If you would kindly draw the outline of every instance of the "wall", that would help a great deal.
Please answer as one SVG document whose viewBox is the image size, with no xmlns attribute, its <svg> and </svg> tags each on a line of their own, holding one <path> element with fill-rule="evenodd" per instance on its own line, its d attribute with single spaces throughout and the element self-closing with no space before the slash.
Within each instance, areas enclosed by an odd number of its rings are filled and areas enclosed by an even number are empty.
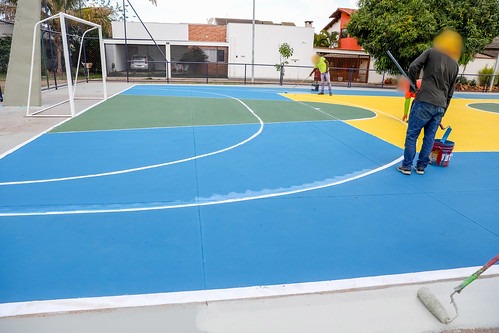
<svg viewBox="0 0 499 333">
<path fill-rule="evenodd" d="M 341 38 L 339 40 L 339 48 L 341 49 L 354 50 L 360 50 L 362 49 L 358 44 L 356 39 L 351 37 L 349 34 L 347 38 Z M 340 31 L 340 37 L 341 37 L 341 30 L 346 27 L 351 18 L 350 15 L 347 14 L 343 12 L 341 13 L 340 26 L 341 26 Z"/>
<path fill-rule="evenodd" d="M 330 33 L 331 32 L 335 31 L 339 33 L 340 33 L 341 27 L 340 21 L 337 21 L 326 31 Z"/>
<path fill-rule="evenodd" d="M 294 49 L 294 54 L 289 61 L 290 65 L 307 66 L 311 66 L 310 57 L 314 53 L 313 44 L 313 39 L 314 29 L 311 27 L 297 27 L 274 25 L 256 25 L 255 52 L 255 64 L 278 64 L 280 60 L 278 50 L 281 43 L 288 42 Z M 227 26 L 228 42 L 230 43 L 229 52 L 229 63 L 251 63 L 252 43 L 252 24 L 239 24 L 231 23 Z M 263 67 L 255 66 L 255 77 L 261 79 L 279 79 L 279 72 L 272 66 Z M 289 79 L 303 79 L 307 77 L 311 70 L 311 68 L 287 68 L 285 76 Z M 240 78 L 244 77 L 244 66 L 229 65 L 229 78 Z M 250 77 L 251 73 L 251 68 L 247 65 L 247 76 Z"/>
<path fill-rule="evenodd" d="M 466 78 L 470 80 L 474 79 L 478 81 L 478 76 L 473 76 L 479 74 L 477 73 L 488 65 L 489 68 L 494 68 L 496 60 L 497 59 L 491 59 L 477 58 L 472 61 L 465 67 L 464 66 L 460 66 L 460 73 L 465 73 L 471 75 L 465 75 Z"/>
<path fill-rule="evenodd" d="M 226 42 L 227 38 L 227 26 L 223 25 L 194 24 L 188 24 L 188 35 L 189 33 L 188 39 L 191 41 L 199 41 L 220 42 Z"/>
<path fill-rule="evenodd" d="M 187 41 L 189 38 L 189 33 L 188 24 L 155 23 L 145 23 L 146 26 L 155 40 L 158 41 Z M 149 40 L 151 39 L 140 22 L 127 22 L 127 39 L 145 39 Z M 124 31 L 123 22 L 112 22 L 112 37 L 120 39 L 124 38 Z"/>
<path fill-rule="evenodd" d="M 12 36 L 14 25 L 12 24 L 0 22 L 0 37 L 7 36 Z"/>
</svg>

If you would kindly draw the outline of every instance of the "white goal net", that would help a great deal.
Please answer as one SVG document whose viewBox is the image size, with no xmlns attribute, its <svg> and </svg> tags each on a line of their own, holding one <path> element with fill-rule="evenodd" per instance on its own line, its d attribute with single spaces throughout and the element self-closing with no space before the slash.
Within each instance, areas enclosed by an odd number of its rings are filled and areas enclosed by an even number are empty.
<svg viewBox="0 0 499 333">
<path fill-rule="evenodd" d="M 31 66 L 26 116 L 60 117 L 73 117 L 77 115 L 78 109 L 75 100 L 107 100 L 106 77 L 106 68 L 104 48 L 101 26 L 65 13 L 59 13 L 40 21 L 35 25 L 32 49 Z M 41 72 L 42 106 L 31 106 L 31 90 L 41 88 L 33 86 L 33 79 L 36 57 L 41 55 Z M 38 42 L 41 46 L 41 53 L 37 55 L 36 48 Z M 89 102 L 77 103 L 86 106 Z"/>
</svg>

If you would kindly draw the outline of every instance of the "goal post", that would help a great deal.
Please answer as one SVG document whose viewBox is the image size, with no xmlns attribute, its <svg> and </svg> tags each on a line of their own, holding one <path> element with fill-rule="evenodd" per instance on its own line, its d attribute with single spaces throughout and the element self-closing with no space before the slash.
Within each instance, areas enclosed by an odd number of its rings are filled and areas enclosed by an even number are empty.
<svg viewBox="0 0 499 333">
<path fill-rule="evenodd" d="M 87 34 L 92 31 L 97 30 L 98 32 L 100 61 L 102 74 L 102 94 L 100 97 L 96 96 L 88 97 L 81 99 L 99 99 L 106 100 L 108 96 L 107 91 L 106 80 L 107 76 L 106 71 L 106 61 L 102 30 L 101 25 L 70 15 L 66 13 L 61 12 L 37 22 L 34 27 L 34 33 L 31 58 L 31 69 L 29 81 L 29 87 L 27 103 L 26 116 L 36 116 L 34 115 L 53 117 L 72 117 L 76 116 L 75 99 L 79 99 L 76 95 L 76 87 L 78 84 L 78 74 L 80 67 L 82 52 Z M 37 56 L 36 51 L 37 43 L 40 43 L 38 31 L 43 23 L 47 23 L 54 20 L 59 20 L 60 24 L 60 34 L 62 41 L 62 55 L 64 59 L 65 72 L 67 84 L 68 98 L 64 100 L 42 108 L 32 111 L 31 102 L 31 95 L 33 87 L 33 70 Z M 76 66 L 76 75 L 73 79 L 69 40 L 68 42 L 68 27 L 66 21 L 72 21 L 85 26 L 85 30 L 81 36 L 81 40 L 78 52 L 78 60 Z M 47 114 L 43 115 L 42 113 L 65 103 L 69 103 L 70 114 Z M 49 36 L 49 43 L 52 42 Z M 88 66 L 85 62 L 84 66 Z M 85 72 L 88 69 L 84 68 Z"/>
</svg>

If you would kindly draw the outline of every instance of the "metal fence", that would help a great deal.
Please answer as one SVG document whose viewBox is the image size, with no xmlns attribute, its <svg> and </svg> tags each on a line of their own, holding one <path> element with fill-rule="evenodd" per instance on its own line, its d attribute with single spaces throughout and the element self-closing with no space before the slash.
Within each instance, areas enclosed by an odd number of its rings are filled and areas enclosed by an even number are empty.
<svg viewBox="0 0 499 333">
<path fill-rule="evenodd" d="M 314 83 L 314 75 L 308 78 L 313 66 L 303 66 L 285 65 L 279 70 L 275 64 L 260 64 L 217 62 L 157 61 L 143 56 L 135 60 L 132 58 L 128 61 L 128 65 L 123 65 L 120 70 L 116 70 L 115 64 L 111 63 L 112 71 L 107 73 L 110 79 L 123 80 L 131 82 L 156 81 L 170 83 L 208 83 L 261 84 L 297 85 L 310 86 Z M 397 84 L 397 77 L 386 72 L 380 73 L 371 69 L 346 68 L 330 67 L 331 80 L 335 86 L 350 87 L 385 88 L 395 88 Z M 456 83 L 456 89 L 481 92 L 488 92 L 492 80 L 494 76 L 490 74 L 475 74 L 461 73 Z M 499 91 L 499 76 L 494 77 L 494 91 Z M 251 76 L 253 65 L 255 75 L 253 79 Z"/>
<path fill-rule="evenodd" d="M 102 70 L 106 70 L 109 80 L 132 82 L 198 83 L 239 84 L 252 84 L 295 85 L 315 87 L 313 74 L 309 79 L 313 66 L 286 65 L 281 68 L 275 64 L 228 63 L 228 49 L 223 47 L 204 49 L 202 53 L 207 54 L 208 61 L 188 61 L 180 60 L 164 61 L 164 55 L 168 53 L 165 45 L 149 45 L 137 43 L 133 44 L 105 44 L 105 51 L 107 68 L 103 69 L 100 62 L 98 37 L 91 35 L 82 40 L 76 26 L 69 38 L 71 47 L 70 54 L 73 71 L 77 68 L 79 45 L 84 45 L 79 67 L 79 80 L 101 79 Z M 57 88 L 66 82 L 63 57 L 60 50 L 60 33 L 45 28 L 42 32 L 42 76 L 45 89 Z M 383 88 L 396 88 L 398 78 L 386 72 L 380 73 L 372 69 L 332 67 L 330 71 L 333 86 L 350 87 Z M 474 74 L 462 73 L 458 78 L 456 85 L 457 90 L 487 92 L 494 75 L 486 74 Z M 175 49 L 169 49 L 172 59 L 182 59 L 193 57 L 191 48 L 182 46 Z M 499 76 L 494 79 L 494 91 L 499 91 Z"/>
<path fill-rule="evenodd" d="M 77 78 L 80 82 L 94 79 L 102 79 L 102 73 L 99 40 L 95 34 L 90 33 L 84 36 L 82 27 L 75 24 L 68 24 L 68 29 L 70 32 L 67 36 L 70 48 L 69 53 L 72 77 L 73 83 Z M 46 27 L 41 30 L 41 66 L 42 90 L 53 89 L 57 89 L 62 86 L 66 85 L 68 79 L 66 75 L 65 61 L 62 43 L 62 36 L 60 31 Z"/>
</svg>

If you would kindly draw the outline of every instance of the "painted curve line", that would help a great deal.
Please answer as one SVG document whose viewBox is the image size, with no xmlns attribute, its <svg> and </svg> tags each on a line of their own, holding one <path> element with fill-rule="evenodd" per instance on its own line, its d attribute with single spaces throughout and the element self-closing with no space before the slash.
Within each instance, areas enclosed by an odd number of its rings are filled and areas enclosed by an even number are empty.
<svg viewBox="0 0 499 333">
<path fill-rule="evenodd" d="M 251 141 L 261 134 L 264 128 L 264 122 L 248 105 L 238 98 L 226 95 L 215 93 L 209 93 L 236 100 L 246 108 L 258 121 L 260 125 L 258 131 L 246 139 L 228 147 L 212 152 L 178 160 L 145 166 L 115 171 L 84 175 L 57 178 L 34 180 L 15 181 L 7 182 L 0 182 L 0 186 L 18 185 L 55 182 L 74 180 L 100 177 L 116 175 L 135 172 L 157 168 L 183 163 L 208 157 L 229 151 L 243 145 Z"/>
<path fill-rule="evenodd" d="M 264 199 L 272 198 L 307 192 L 335 186 L 353 181 L 376 173 L 384 170 L 398 163 L 403 160 L 403 156 L 393 161 L 372 170 L 364 170 L 321 181 L 283 189 L 271 190 L 265 190 L 257 192 L 249 192 L 250 195 L 244 196 L 248 192 L 242 193 L 230 193 L 226 195 L 214 195 L 208 198 L 198 198 L 199 202 L 182 203 L 167 205 L 148 206 L 123 208 L 105 209 L 70 210 L 66 211 L 62 210 L 56 211 L 43 211 L 0 213 L 0 217 L 38 216 L 59 215 L 95 214 L 106 213 L 117 213 L 130 212 L 153 211 L 197 207 L 218 205 Z"/>
</svg>

